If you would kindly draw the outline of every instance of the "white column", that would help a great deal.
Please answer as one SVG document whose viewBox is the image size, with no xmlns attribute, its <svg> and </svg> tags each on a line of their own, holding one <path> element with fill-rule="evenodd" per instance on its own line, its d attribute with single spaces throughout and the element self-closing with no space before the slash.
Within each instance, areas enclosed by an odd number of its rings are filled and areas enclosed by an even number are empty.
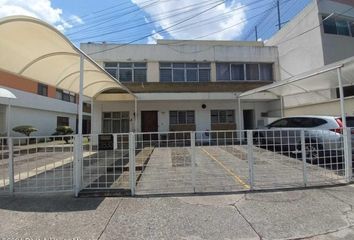
<svg viewBox="0 0 354 240">
<path fill-rule="evenodd" d="M 78 134 L 79 136 L 82 135 L 82 129 L 83 111 L 83 90 L 84 72 L 84 57 L 81 53 L 80 55 L 80 66 L 79 91 L 79 102 L 78 125 Z"/>
<path fill-rule="evenodd" d="M 78 134 L 76 138 L 75 145 L 76 160 L 74 165 L 75 167 L 75 196 L 78 196 L 78 194 L 81 189 L 82 166 L 83 154 L 83 144 L 82 131 L 83 109 L 83 93 L 84 71 L 84 57 L 81 53 L 80 56 L 80 66 L 79 91 L 79 95 L 78 122 Z"/>
<path fill-rule="evenodd" d="M 94 99 L 92 96 L 91 101 L 91 113 L 90 117 L 91 117 L 90 129 L 90 133 L 93 134 L 93 118 L 94 104 Z"/>
<path fill-rule="evenodd" d="M 242 117 L 241 104 L 241 100 L 238 96 L 237 100 L 238 102 L 238 130 L 242 130 L 242 124 L 243 126 L 242 121 Z"/>
<path fill-rule="evenodd" d="M 282 119 L 284 116 L 284 97 L 282 96 L 280 96 L 280 100 L 281 114 Z"/>
<path fill-rule="evenodd" d="M 350 141 L 351 143 L 350 131 L 348 131 L 346 121 L 346 116 L 344 102 L 344 95 L 342 81 L 341 68 L 337 68 L 338 81 L 339 89 L 340 101 L 341 115 L 343 127 L 343 137 L 345 168 L 345 174 L 347 182 L 350 182 L 352 177 L 352 151 Z"/>
<path fill-rule="evenodd" d="M 11 131 L 11 103 L 10 101 L 12 100 L 8 99 L 8 103 L 6 118 L 6 123 L 7 133 L 7 137 L 9 138 L 11 134 L 10 135 Z"/>
<path fill-rule="evenodd" d="M 135 97 L 134 102 L 134 122 L 135 134 L 138 130 L 138 105 L 137 107 L 138 102 L 137 97 Z"/>
<path fill-rule="evenodd" d="M 341 114 L 343 126 L 345 128 L 347 127 L 346 120 L 346 116 L 344 104 L 344 95 L 342 81 L 341 68 L 338 68 L 337 71 L 338 82 L 339 88 L 340 102 Z"/>
</svg>

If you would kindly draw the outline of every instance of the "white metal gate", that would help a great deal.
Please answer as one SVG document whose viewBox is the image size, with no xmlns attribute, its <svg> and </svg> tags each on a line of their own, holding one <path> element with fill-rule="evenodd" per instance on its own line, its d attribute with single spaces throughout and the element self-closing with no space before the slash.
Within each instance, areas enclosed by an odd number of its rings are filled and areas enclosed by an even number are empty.
<svg viewBox="0 0 354 240">
<path fill-rule="evenodd" d="M 136 133 L 84 135 L 81 142 L 79 136 L 24 137 L 0 138 L 0 194 L 73 191 L 77 194 L 81 192 L 101 192 L 110 191 L 133 195 L 138 194 L 198 193 L 217 192 L 227 192 L 329 185 L 352 182 L 353 129 L 326 130 L 288 129 L 284 130 L 222 131 L 193 132 Z M 80 147 L 79 142 L 83 143 Z"/>
</svg>

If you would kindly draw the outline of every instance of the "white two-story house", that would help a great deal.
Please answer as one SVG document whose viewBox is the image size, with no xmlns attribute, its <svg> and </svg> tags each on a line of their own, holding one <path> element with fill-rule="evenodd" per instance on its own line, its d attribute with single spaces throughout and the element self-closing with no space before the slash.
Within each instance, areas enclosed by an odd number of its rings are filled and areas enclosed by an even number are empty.
<svg viewBox="0 0 354 240">
<path fill-rule="evenodd" d="M 89 55 L 135 94 L 137 99 L 113 89 L 104 92 L 94 99 L 93 114 L 93 133 L 117 133 L 133 131 L 152 132 L 221 130 L 250 129 L 262 126 L 267 123 L 269 118 L 278 116 L 269 116 L 268 111 L 272 109 L 279 109 L 279 102 L 273 100 L 258 102 L 252 99 L 243 100 L 239 108 L 237 100 L 239 93 L 271 83 L 279 78 L 278 63 L 278 53 L 276 47 L 266 46 L 261 42 L 211 41 L 183 41 L 161 40 L 154 44 L 143 44 L 129 45 L 86 43 L 81 45 L 81 49 Z"/>
</svg>

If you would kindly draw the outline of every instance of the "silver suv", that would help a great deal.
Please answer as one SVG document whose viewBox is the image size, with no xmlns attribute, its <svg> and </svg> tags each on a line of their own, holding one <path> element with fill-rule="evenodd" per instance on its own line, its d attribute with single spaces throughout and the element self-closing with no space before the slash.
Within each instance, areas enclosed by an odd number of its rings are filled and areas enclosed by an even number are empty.
<svg viewBox="0 0 354 240">
<path fill-rule="evenodd" d="M 306 158 L 311 162 L 316 163 L 328 156 L 334 156 L 338 157 L 343 155 L 343 140 L 342 129 L 343 125 L 340 117 L 324 116 L 294 116 L 279 119 L 268 125 L 267 125 L 265 129 L 255 130 L 253 136 L 254 144 L 261 147 L 265 147 L 283 151 L 291 152 L 296 154 L 301 152 L 301 130 L 304 130 L 305 140 L 305 146 Z M 354 122 L 354 117 L 347 117 L 346 119 L 348 127 L 354 127 Z M 354 128 L 353 128 L 351 133 L 352 143 L 352 150 L 354 146 Z"/>
</svg>

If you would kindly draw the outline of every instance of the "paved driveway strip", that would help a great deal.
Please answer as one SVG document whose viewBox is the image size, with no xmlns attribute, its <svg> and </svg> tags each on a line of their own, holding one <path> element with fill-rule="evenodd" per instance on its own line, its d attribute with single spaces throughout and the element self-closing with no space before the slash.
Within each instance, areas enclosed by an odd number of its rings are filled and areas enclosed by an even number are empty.
<svg viewBox="0 0 354 240">
<path fill-rule="evenodd" d="M 171 197 L 101 198 L 84 198 L 76 199 L 68 195 L 59 196 L 51 195 L 40 195 L 33 197 L 28 196 L 6 197 L 0 198 L 0 238 L 17 238 L 94 239 L 300 239 L 304 238 L 326 240 L 333 239 L 354 239 L 354 212 L 352 207 L 354 203 L 354 188 L 351 184 L 347 186 L 278 192 L 249 193 L 245 194 Z"/>
</svg>

